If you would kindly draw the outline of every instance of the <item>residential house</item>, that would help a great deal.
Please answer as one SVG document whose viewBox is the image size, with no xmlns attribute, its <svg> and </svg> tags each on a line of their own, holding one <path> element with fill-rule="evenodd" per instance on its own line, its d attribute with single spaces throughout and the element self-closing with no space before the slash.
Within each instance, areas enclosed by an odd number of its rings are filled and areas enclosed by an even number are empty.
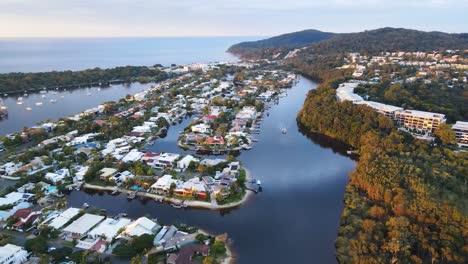
<svg viewBox="0 0 468 264">
<path fill-rule="evenodd" d="M 0 247 L 0 263 L 3 264 L 18 264 L 25 263 L 29 257 L 29 253 L 21 247 L 11 244 L 7 244 L 4 246 Z"/>
<path fill-rule="evenodd" d="M 110 242 L 117 236 L 120 229 L 124 228 L 132 222 L 130 219 L 121 217 L 117 219 L 109 218 L 106 219 L 100 223 L 88 233 L 88 237 L 94 239 L 101 238 L 106 241 Z"/>
<path fill-rule="evenodd" d="M 67 177 L 70 177 L 70 173 L 69 169 L 60 169 L 53 173 L 49 173 L 51 172 L 46 173 L 45 178 L 55 184 L 58 184 L 64 182 Z"/>
<path fill-rule="evenodd" d="M 100 179 L 103 180 L 107 180 L 111 177 L 112 177 L 117 174 L 118 170 L 113 168 L 104 168 L 99 171 L 100 173 Z"/>
<path fill-rule="evenodd" d="M 175 179 L 173 179 L 171 175 L 164 175 L 164 176 L 158 179 L 156 183 L 153 184 L 150 188 L 153 192 L 160 193 L 165 193 L 169 192 L 171 184 L 173 183 L 177 186 L 181 184 L 181 182 Z"/>
<path fill-rule="evenodd" d="M 173 168 L 175 164 L 175 162 L 180 156 L 179 154 L 173 153 L 163 153 L 154 161 L 153 165 L 155 168 L 162 169 L 169 168 Z"/>
<path fill-rule="evenodd" d="M 121 233 L 125 236 L 132 237 L 140 236 L 144 234 L 148 234 L 151 235 L 158 231 L 161 227 L 161 226 L 157 224 L 158 223 L 145 217 L 140 217 L 135 221 L 126 226 L 124 231 Z"/>
<path fill-rule="evenodd" d="M 64 234 L 66 235 L 68 239 L 73 239 L 80 238 L 87 234 L 91 229 L 102 221 L 103 221 L 105 217 L 103 216 L 86 213 L 82 216 L 73 222 L 63 230 Z"/>
<path fill-rule="evenodd" d="M 181 159 L 182 160 L 177 161 L 177 168 L 182 171 L 185 171 L 193 160 L 193 162 L 198 162 L 198 159 L 197 159 L 191 155 L 188 155 Z"/>
<path fill-rule="evenodd" d="M 24 231 L 24 228 L 29 226 L 35 223 L 41 214 L 41 212 L 39 211 L 34 211 L 27 209 L 18 209 L 11 217 L 18 219 L 17 222 L 14 223 L 12 227 L 14 230 L 23 231 Z"/>
</svg>

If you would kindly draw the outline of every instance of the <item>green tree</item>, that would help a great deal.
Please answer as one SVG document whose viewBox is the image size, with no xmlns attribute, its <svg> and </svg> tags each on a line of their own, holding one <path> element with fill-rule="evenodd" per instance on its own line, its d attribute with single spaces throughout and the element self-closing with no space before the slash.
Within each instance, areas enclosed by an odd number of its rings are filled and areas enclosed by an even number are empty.
<svg viewBox="0 0 468 264">
<path fill-rule="evenodd" d="M 26 250 L 35 254 L 39 254 L 46 253 L 48 246 L 47 239 L 41 236 L 36 237 L 31 239 L 28 239 L 25 243 L 25 248 Z"/>
<path fill-rule="evenodd" d="M 436 129 L 435 134 L 442 144 L 447 145 L 452 145 L 456 144 L 456 136 L 455 132 L 451 129 L 450 125 L 446 124 L 440 124 L 438 128 Z"/>
</svg>

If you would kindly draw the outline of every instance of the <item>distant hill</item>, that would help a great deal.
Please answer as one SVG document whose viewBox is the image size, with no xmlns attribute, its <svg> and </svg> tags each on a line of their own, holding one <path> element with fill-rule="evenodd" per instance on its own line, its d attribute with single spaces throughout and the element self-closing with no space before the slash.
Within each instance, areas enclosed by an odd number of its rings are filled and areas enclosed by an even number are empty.
<svg viewBox="0 0 468 264">
<path fill-rule="evenodd" d="M 322 54 L 342 52 L 365 52 L 372 53 L 384 51 L 429 51 L 443 49 L 455 49 L 468 48 L 468 38 L 467 34 L 452 34 L 440 32 L 427 32 L 401 28 L 387 28 L 389 27 L 356 33 L 351 33 L 337 34 L 332 38 L 310 45 L 308 49 Z"/>
<path fill-rule="evenodd" d="M 301 47 L 333 37 L 336 33 L 324 32 L 317 30 L 310 29 L 281 35 L 262 40 L 245 42 L 239 43 L 232 46 L 227 51 L 235 54 L 238 52 L 242 53 L 248 51 L 254 51 L 259 49 L 274 48 L 284 47 L 293 48 Z"/>
<path fill-rule="evenodd" d="M 228 51 L 246 58 L 270 58 L 274 55 L 281 53 L 283 55 L 278 58 L 284 57 L 291 49 L 299 47 L 308 47 L 300 53 L 306 55 L 311 53 L 324 55 L 348 52 L 376 53 L 383 51 L 429 51 L 443 49 L 468 49 L 468 33 L 456 34 L 452 34 L 440 32 L 429 32 L 400 28 L 387 28 L 378 29 L 355 33 L 327 33 L 314 30 L 309 30 L 287 34 L 259 41 L 239 43 L 231 47 Z M 301 42 L 299 41 L 309 35 L 308 44 L 306 40 Z"/>
</svg>

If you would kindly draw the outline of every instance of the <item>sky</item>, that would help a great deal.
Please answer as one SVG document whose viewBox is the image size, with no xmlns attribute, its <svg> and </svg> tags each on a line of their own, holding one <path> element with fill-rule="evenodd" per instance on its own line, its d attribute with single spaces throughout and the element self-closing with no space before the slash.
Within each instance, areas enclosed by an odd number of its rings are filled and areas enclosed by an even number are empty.
<svg viewBox="0 0 468 264">
<path fill-rule="evenodd" d="M 402 27 L 427 31 L 440 31 L 456 33 L 468 31 L 468 0 L 288 0 L 284 1 L 276 0 L 0 0 L 0 37 L 149 37 L 158 36 L 162 37 L 185 36 L 269 36 L 306 29 L 316 29 L 333 32 L 354 32 L 385 27 Z"/>
</svg>

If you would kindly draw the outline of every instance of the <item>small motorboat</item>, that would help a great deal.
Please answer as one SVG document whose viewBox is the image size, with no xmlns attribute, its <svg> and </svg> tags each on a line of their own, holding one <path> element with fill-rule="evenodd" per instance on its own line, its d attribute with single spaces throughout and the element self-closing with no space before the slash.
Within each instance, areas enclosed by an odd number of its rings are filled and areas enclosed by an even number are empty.
<svg viewBox="0 0 468 264">
<path fill-rule="evenodd" d="M 288 133 L 287 132 L 287 129 L 285 128 L 284 128 L 280 131 L 284 134 Z"/>
<path fill-rule="evenodd" d="M 31 111 L 33 109 L 30 107 L 26 107 L 27 112 L 28 111 Z"/>
<path fill-rule="evenodd" d="M 84 202 L 82 207 L 87 208 L 89 208 L 89 204 L 85 202 L 85 204 Z"/>
<path fill-rule="evenodd" d="M 181 209 L 183 205 L 181 204 L 172 204 L 171 206 L 174 208 L 180 209 L 180 207 Z"/>
<path fill-rule="evenodd" d="M 37 106 L 41 106 L 44 104 L 41 102 L 36 102 L 35 105 Z"/>
<path fill-rule="evenodd" d="M 51 104 L 52 103 L 56 103 L 58 101 L 55 99 L 50 99 Z"/>
</svg>

